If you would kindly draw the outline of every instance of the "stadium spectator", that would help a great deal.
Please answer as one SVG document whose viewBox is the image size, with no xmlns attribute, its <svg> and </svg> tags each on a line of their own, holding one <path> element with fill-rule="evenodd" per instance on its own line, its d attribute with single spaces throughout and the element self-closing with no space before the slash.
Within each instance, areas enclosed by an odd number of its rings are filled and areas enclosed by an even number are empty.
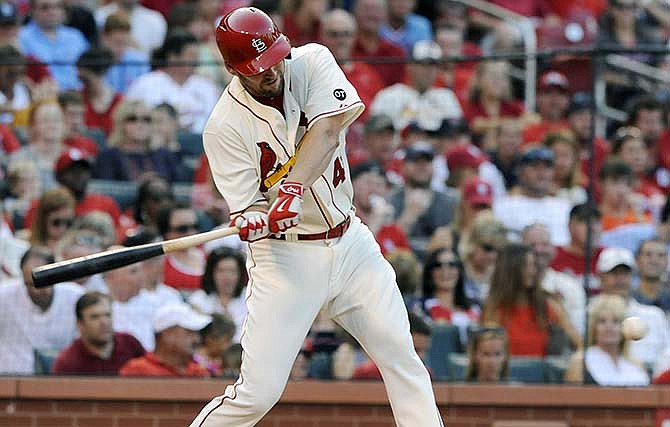
<svg viewBox="0 0 670 427">
<path fill-rule="evenodd" d="M 168 304 L 182 302 L 183 298 L 178 290 L 166 285 L 162 282 L 165 262 L 164 256 L 157 256 L 143 261 L 144 278 L 143 287 L 143 293 L 151 299 L 155 307 L 160 307 Z M 158 234 L 148 228 L 141 226 L 126 237 L 122 243 L 124 247 L 129 247 L 159 242 Z"/>
<path fill-rule="evenodd" d="M 348 152 L 348 159 L 351 166 L 353 167 L 364 161 L 376 162 L 383 167 L 389 180 L 394 183 L 402 182 L 402 178 L 400 175 L 400 162 L 395 155 L 398 144 L 395 130 L 392 119 L 388 116 L 383 114 L 379 115 L 371 114 L 365 124 L 361 150 L 358 151 Z"/>
<path fill-rule="evenodd" d="M 580 283 L 584 281 L 585 267 L 585 258 L 589 250 L 588 256 L 590 260 L 589 279 L 589 293 L 596 293 L 600 286 L 596 275 L 596 264 L 601 253 L 604 248 L 600 245 L 601 225 L 601 214 L 597 207 L 586 203 L 574 206 L 570 211 L 568 225 L 570 240 L 568 244 L 556 247 L 556 254 L 551 262 L 550 267 L 554 270 L 568 274 L 576 278 Z M 587 242 L 588 224 L 591 229 L 591 246 L 587 250 Z"/>
<path fill-rule="evenodd" d="M 570 86 L 567 77 L 558 71 L 550 70 L 542 74 L 538 82 L 537 91 L 537 104 L 536 108 L 540 119 L 538 123 L 529 124 L 524 128 L 523 135 L 524 144 L 530 144 L 542 142 L 548 133 L 568 129 L 568 125 L 566 119 L 566 115 L 570 100 Z"/>
<path fill-rule="evenodd" d="M 636 254 L 637 272 L 639 280 L 637 287 L 632 292 L 632 297 L 640 303 L 643 304 L 656 306 L 662 309 L 667 315 L 670 314 L 670 288 L 668 285 L 667 273 L 668 267 L 668 250 L 665 241 L 660 239 L 650 239 L 642 242 L 639 247 Z"/>
<path fill-rule="evenodd" d="M 28 239 L 33 246 L 44 246 L 54 249 L 58 241 L 71 226 L 74 220 L 76 201 L 70 191 L 61 187 L 57 187 L 42 194 L 35 211 L 34 218 L 30 224 L 26 224 L 29 228 L 29 234 Z"/>
<path fill-rule="evenodd" d="M 128 361 L 120 370 L 120 376 L 139 376 L 200 377 L 209 377 L 210 373 L 193 359 L 200 341 L 199 332 L 213 321 L 210 316 L 198 313 L 186 303 L 165 305 L 157 310 L 151 321 L 151 325 L 156 336 L 156 346 L 155 350 L 141 357 Z"/>
<path fill-rule="evenodd" d="M 435 30 L 435 40 L 442 50 L 443 56 L 447 59 L 441 66 L 441 70 L 436 83 L 437 86 L 446 87 L 450 88 L 461 102 L 467 99 L 467 92 L 474 74 L 476 65 L 476 61 L 457 62 L 449 61 L 449 57 L 456 57 L 468 55 L 481 55 L 481 49 L 475 44 L 471 42 L 465 41 L 464 28 L 458 26 L 454 24 L 444 24 L 438 26 Z"/>
<path fill-rule="evenodd" d="M 20 259 L 29 246 L 25 240 L 17 238 L 13 233 L 11 228 L 3 215 L 0 219 L 0 281 L 20 276 L 21 274 L 20 263 Z"/>
<path fill-rule="evenodd" d="M 179 123 L 177 110 L 171 105 L 167 103 L 162 103 L 152 109 L 152 133 L 150 147 L 153 151 L 163 148 L 173 152 L 181 161 L 182 157 L 181 152 L 182 148 L 178 136 Z"/>
<path fill-rule="evenodd" d="M 149 58 L 147 53 L 139 49 L 135 48 L 131 38 L 131 27 L 128 18 L 125 14 L 117 12 L 112 14 L 107 17 L 101 31 L 100 43 L 102 47 L 109 49 L 112 53 L 113 57 L 113 62 L 105 74 L 105 80 L 117 94 L 124 94 L 129 86 L 137 77 L 150 71 Z"/>
<path fill-rule="evenodd" d="M 65 25 L 79 30 L 86 39 L 91 47 L 98 44 L 98 29 L 93 14 L 87 5 L 83 2 L 79 0 L 64 0 L 66 15 Z"/>
<path fill-rule="evenodd" d="M 105 246 L 102 245 L 102 239 L 93 230 L 71 229 L 62 236 L 58 241 L 55 248 L 54 254 L 57 261 L 61 261 L 94 254 L 102 251 Z M 95 274 L 90 276 L 87 276 L 71 281 L 80 285 L 87 291 L 98 290 L 106 290 L 106 286 L 101 274 Z"/>
<path fill-rule="evenodd" d="M 437 77 L 439 61 L 443 59 L 440 47 L 434 42 L 428 40 L 417 43 L 412 51 L 411 58 L 412 63 L 408 65 L 408 83 L 397 83 L 380 91 L 375 97 L 370 109 L 371 114 L 385 114 L 391 117 L 397 130 L 401 130 L 414 121 L 422 130 L 436 130 L 441 126 L 443 119 L 454 118 L 460 118 L 463 114 L 458 100 L 450 89 L 432 87 Z"/>
<path fill-rule="evenodd" d="M 430 144 L 418 142 L 407 149 L 403 164 L 403 173 L 405 181 L 405 186 L 393 193 L 390 197 L 390 201 L 394 209 L 395 218 L 398 225 L 406 234 L 410 240 L 411 247 L 417 254 L 421 255 L 425 249 L 426 243 L 436 228 L 450 223 L 453 219 L 457 199 L 452 195 L 432 190 L 430 186 L 433 171 L 432 164 L 434 153 Z"/>
<path fill-rule="evenodd" d="M 626 302 L 626 316 L 636 316 L 644 321 L 648 329 L 647 334 L 641 339 L 631 343 L 631 354 L 634 358 L 652 366 L 663 352 L 670 347 L 670 331 L 663 311 L 658 307 L 639 303 L 631 296 L 632 272 L 636 265 L 633 253 L 627 249 L 615 247 L 609 247 L 602 252 L 598 260 L 597 269 L 601 280 L 602 294 L 609 295 L 618 295 L 624 298 Z"/>
<path fill-rule="evenodd" d="M 433 36 L 431 22 L 425 17 L 413 13 L 416 6 L 416 0 L 388 0 L 388 18 L 386 23 L 381 27 L 380 32 L 381 37 L 404 48 L 407 53 L 412 52 L 417 42 L 421 41 L 432 40 Z"/>
<path fill-rule="evenodd" d="M 3 209 L 13 228 L 17 230 L 23 227 L 25 216 L 32 202 L 40 197 L 42 192 L 37 167 L 33 162 L 27 161 L 18 161 L 8 165 L 6 172 L 6 187 L 1 193 Z"/>
<path fill-rule="evenodd" d="M 646 211 L 643 202 L 633 192 L 633 182 L 634 178 L 633 170 L 621 160 L 613 159 L 607 161 L 599 171 L 599 183 L 601 195 L 600 209 L 602 213 L 602 231 L 609 231 L 628 224 L 651 224 L 653 219 L 650 213 Z"/>
<path fill-rule="evenodd" d="M 571 276 L 567 274 L 553 270 L 550 266 L 551 261 L 555 255 L 556 251 L 550 240 L 548 229 L 544 225 L 536 223 L 525 227 L 522 233 L 522 242 L 530 247 L 533 252 L 541 286 L 549 295 L 563 306 L 573 327 L 582 335 L 585 330 L 585 322 L 586 294 L 581 283 Z"/>
<path fill-rule="evenodd" d="M 554 300 L 548 297 L 540 285 L 534 253 L 529 246 L 516 243 L 510 243 L 499 250 L 490 285 L 490 291 L 483 308 L 481 320 L 481 324 L 494 324 L 504 327 L 509 337 L 511 355 L 520 356 L 543 357 L 550 354 L 549 350 L 555 344 L 550 341 L 554 336 L 553 330 L 567 335 L 573 347 L 580 348 L 582 344 L 581 337 L 571 324 L 569 319 L 562 306 Z M 570 349 L 560 348 L 556 353 L 561 354 Z"/>
<path fill-rule="evenodd" d="M 192 247 L 170 253 L 165 256 L 165 261 L 163 281 L 166 285 L 171 286 L 177 289 L 194 291 L 200 287 L 207 260 L 201 248 Z M 197 216 L 195 210 L 185 203 L 177 203 L 166 206 L 158 212 L 156 220 L 157 229 L 164 240 L 168 240 L 196 234 L 199 230 Z"/>
<path fill-rule="evenodd" d="M 156 308 L 155 303 L 142 289 L 144 282 L 143 264 L 140 262 L 102 273 L 107 288 L 99 290 L 109 294 L 112 300 L 113 327 L 115 332 L 124 332 L 133 335 L 142 345 L 146 350 L 150 351 L 154 349 L 155 341 L 154 333 L 151 327 L 151 320 Z M 120 246 L 113 246 L 107 249 L 114 249 L 121 248 Z"/>
<path fill-rule="evenodd" d="M 218 98 L 220 91 L 211 80 L 195 73 L 198 59 L 198 40 L 190 33 L 178 31 L 168 34 L 162 47 L 154 52 L 154 59 L 157 63 L 156 70 L 138 77 L 128 88 L 126 95 L 127 99 L 141 100 L 151 107 L 164 103 L 168 103 L 176 107 L 179 113 L 179 121 L 181 129 L 197 133 L 201 133 Z"/>
<path fill-rule="evenodd" d="M 507 194 L 505 187 L 504 177 L 500 170 L 491 162 L 486 154 L 475 145 L 471 143 L 469 134 L 465 133 L 455 137 L 458 139 L 447 144 L 447 148 L 444 155 L 446 162 L 448 177 L 445 182 L 449 189 L 462 191 L 462 186 L 469 178 L 478 177 L 486 181 L 491 185 L 494 199 L 499 198 Z M 433 179 L 433 186 L 437 185 Z"/>
<path fill-rule="evenodd" d="M 351 178 L 354 191 L 354 197 L 353 202 L 357 212 L 357 216 L 370 228 L 380 246 L 382 253 L 386 255 L 398 249 L 411 249 L 404 231 L 393 221 L 394 209 L 386 199 L 388 188 L 383 169 L 376 162 L 368 161 L 359 164 L 351 169 Z"/>
<path fill-rule="evenodd" d="M 113 130 L 108 140 L 108 147 L 100 152 L 97 163 L 93 169 L 93 178 L 98 179 L 126 181 L 134 181 L 147 172 L 155 172 L 169 182 L 182 181 L 186 178 L 183 166 L 175 154 L 163 148 L 156 150 L 150 150 L 152 117 L 149 109 L 145 103 L 141 101 L 124 99 L 115 109 Z"/>
<path fill-rule="evenodd" d="M 167 25 L 164 17 L 159 12 L 147 8 L 143 6 L 136 0 L 115 0 L 101 6 L 95 10 L 94 14 L 98 27 L 103 27 L 108 16 L 117 13 L 122 13 L 129 17 L 131 28 L 132 44 L 136 46 L 148 55 L 155 49 L 161 46 L 165 38 L 167 30 Z"/>
<path fill-rule="evenodd" d="M 475 304 L 481 307 L 489 292 L 489 285 L 496 262 L 498 250 L 507 242 L 507 231 L 502 223 L 494 217 L 491 211 L 484 210 L 476 214 L 469 230 L 465 230 L 457 243 L 458 252 L 464 264 L 466 275 L 465 289 L 466 297 Z"/>
<path fill-rule="evenodd" d="M 308 43 L 319 41 L 322 19 L 329 9 L 329 2 L 325 0 L 293 0 L 286 2 L 286 7 L 283 14 L 282 31 L 289 39 L 294 47 L 301 46 Z"/>
<path fill-rule="evenodd" d="M 64 115 L 61 106 L 54 100 L 35 103 L 31 110 L 29 120 L 29 142 L 19 150 L 11 154 L 8 159 L 10 163 L 21 160 L 27 160 L 33 162 L 38 167 L 42 187 L 44 191 L 53 188 L 56 184 L 54 173 L 54 167 L 58 158 L 63 150 L 69 146 L 85 150 L 90 140 L 79 146 L 80 140 L 65 140 Z"/>
<path fill-rule="evenodd" d="M 107 213 L 112 219 L 116 227 L 120 226 L 120 219 L 121 215 L 119 207 L 111 197 L 103 194 L 89 193 L 86 189 L 91 178 L 94 159 L 85 151 L 75 148 L 68 148 L 59 157 L 55 167 L 56 178 L 60 184 L 72 192 L 76 200 L 75 211 L 77 215 L 82 216 L 90 212 L 97 211 L 101 211 Z"/>
<path fill-rule="evenodd" d="M 360 98 L 365 105 L 371 105 L 376 94 L 385 87 L 384 81 L 373 66 L 361 61 L 350 61 L 357 35 L 357 26 L 354 16 L 342 9 L 334 9 L 324 14 L 321 21 L 320 42 L 329 48 L 338 62 L 348 80 L 353 84 Z M 368 116 L 366 111 L 357 120 L 365 122 Z"/>
<path fill-rule="evenodd" d="M 407 307 L 411 307 L 415 301 L 421 282 L 421 274 L 422 266 L 416 256 L 409 249 L 397 249 L 385 256 L 391 265 L 396 275 L 396 281 Z"/>
<path fill-rule="evenodd" d="M 451 237 L 453 247 L 457 248 L 462 236 L 467 236 L 470 232 L 474 221 L 478 213 L 485 210 L 490 210 L 493 202 L 493 189 L 489 183 L 475 176 L 465 180 L 462 186 L 461 196 L 454 215 L 454 221 L 448 226 Z"/>
<path fill-rule="evenodd" d="M 556 245 L 561 245 L 569 242 L 568 223 L 568 215 L 570 208 L 570 204 L 567 200 L 551 195 L 554 172 L 554 156 L 552 151 L 544 147 L 532 147 L 522 154 L 519 165 L 517 188 L 505 196 L 497 198 L 494 202 L 493 207 L 494 214 L 512 231 L 519 232 L 526 226 L 536 222 L 545 223 L 550 230 L 552 243 Z"/>
<path fill-rule="evenodd" d="M 553 152 L 554 158 L 554 172 L 553 183 L 551 194 L 567 201 L 572 205 L 583 203 L 587 201 L 587 195 L 583 185 L 585 183 L 579 165 L 579 147 L 573 135 L 568 131 L 560 131 L 558 132 L 549 132 L 542 141 L 542 145 L 548 148 Z"/>
<path fill-rule="evenodd" d="M 226 314 L 215 313 L 210 314 L 212 319 L 211 323 L 203 328 L 200 332 L 201 339 L 200 344 L 194 356 L 194 360 L 201 366 L 208 370 L 211 376 L 218 377 L 223 374 L 224 362 L 224 355 L 226 350 L 233 342 L 233 338 L 236 334 L 236 325 Z"/>
<path fill-rule="evenodd" d="M 112 312 L 110 296 L 97 292 L 87 292 L 78 299 L 75 307 L 77 328 L 79 332 L 79 337 L 60 353 L 53 364 L 52 373 L 56 375 L 117 375 L 120 368 L 130 359 L 143 356 L 145 351 L 139 341 L 130 334 L 114 332 L 112 326 Z"/>
<path fill-rule="evenodd" d="M 34 373 L 34 350 L 62 350 L 76 337 L 75 318 L 75 306 L 77 299 L 85 292 L 77 285 L 69 283 L 60 283 L 50 287 L 34 288 L 31 273 L 34 268 L 54 262 L 52 252 L 42 247 L 32 246 L 22 257 L 20 263 L 22 276 L 3 282 L 0 286 L 0 340 L 4 349 L 0 354 L 0 374 L 29 375 Z"/>
<path fill-rule="evenodd" d="M 85 122 L 87 127 L 102 130 L 106 136 L 112 131 L 114 109 L 118 106 L 122 99 L 121 95 L 115 92 L 113 88 L 105 81 L 105 75 L 114 62 L 113 54 L 109 49 L 102 47 L 95 47 L 84 52 L 77 61 L 77 68 L 80 78 L 84 85 L 82 93 L 85 103 Z"/>
<path fill-rule="evenodd" d="M 466 381 L 488 383 L 504 381 L 508 377 L 510 355 L 507 335 L 504 329 L 499 327 L 477 327 L 472 330 L 471 336 L 468 341 L 468 364 L 466 374 Z"/>
<path fill-rule="evenodd" d="M 502 175 L 504 180 L 504 185 L 507 190 L 511 190 L 517 183 L 517 171 L 521 156 L 519 148 L 522 143 L 522 128 L 521 123 L 517 120 L 510 119 L 501 121 L 495 132 L 495 137 L 496 141 L 494 149 L 487 152 L 491 162 L 498 169 Z"/>
<path fill-rule="evenodd" d="M 501 119 L 521 118 L 524 113 L 523 106 L 512 99 L 511 79 L 509 73 L 509 63 L 501 61 L 484 61 L 478 64 L 470 89 L 468 99 L 464 104 L 464 113 L 475 139 L 484 150 L 495 149 L 495 131 L 500 124 Z"/>
<path fill-rule="evenodd" d="M 109 214 L 96 210 L 75 218 L 73 225 L 73 230 L 81 230 L 90 231 L 96 234 L 101 242 L 103 247 L 108 247 L 117 243 L 117 234 L 113 220 Z"/>
<path fill-rule="evenodd" d="M 461 342 L 467 342 L 467 330 L 471 325 L 476 324 L 479 318 L 479 311 L 465 295 L 465 271 L 463 265 L 456 252 L 452 249 L 443 248 L 428 254 L 423 270 L 421 311 L 436 324 L 450 324 L 458 327 L 461 335 Z"/>
<path fill-rule="evenodd" d="M 618 295 L 598 295 L 590 302 L 586 353 L 579 351 L 573 355 L 565 375 L 565 381 L 606 386 L 645 386 L 649 384 L 649 377 L 645 369 L 640 362 L 629 357 L 629 344 L 622 333 L 622 322 L 627 316 L 626 300 Z"/>
<path fill-rule="evenodd" d="M 8 125 L 14 124 L 15 120 L 15 114 L 22 111 L 26 111 L 30 107 L 31 101 L 31 96 L 29 88 L 25 83 L 26 58 L 21 54 L 17 48 L 10 44 L 4 44 L 0 43 L 0 55 L 3 59 L 3 63 L 0 66 L 0 123 Z M 13 144 L 9 145 L 3 140 L 2 144 L 5 152 L 9 152 L 14 151 L 17 147 Z M 0 15 L 0 33 L 6 19 Z M 0 3 L 0 10 L 5 7 L 14 7 L 9 3 Z"/>
<path fill-rule="evenodd" d="M 104 134 L 98 129 L 88 129 L 86 122 L 86 108 L 82 94 L 74 90 L 62 91 L 58 94 L 58 102 L 63 112 L 64 124 L 65 129 L 64 133 L 65 137 L 64 142 L 66 146 L 75 146 L 84 149 L 93 156 L 97 155 L 99 148 L 99 144 L 104 146 Z"/>
<path fill-rule="evenodd" d="M 572 97 L 567 110 L 567 116 L 568 126 L 576 138 L 579 148 L 579 154 L 581 173 L 584 178 L 584 185 L 586 186 L 590 180 L 589 169 L 589 165 L 592 160 L 594 167 L 595 181 L 594 185 L 597 192 L 597 178 L 599 171 L 607 156 L 609 151 L 609 144 L 603 139 L 597 136 L 593 139 L 591 133 L 591 116 L 592 100 L 589 94 L 582 92 L 576 92 Z M 593 142 L 594 154 L 592 158 L 590 146 Z"/>
<path fill-rule="evenodd" d="M 246 300 L 245 302 L 247 279 L 244 254 L 236 250 L 228 247 L 221 247 L 215 249 L 208 254 L 204 273 L 201 280 L 200 288 L 191 294 L 188 299 L 189 304 L 202 313 L 211 315 L 216 313 L 224 314 L 234 321 L 236 332 L 232 338 L 234 342 L 239 342 L 243 331 L 243 326 L 247 313 Z"/>
<path fill-rule="evenodd" d="M 138 181 L 137 197 L 133 206 L 133 211 L 132 215 L 133 219 L 138 226 L 143 226 L 153 233 L 158 233 L 157 222 L 158 213 L 161 209 L 170 205 L 174 199 L 170 185 L 165 179 L 156 174 L 150 173 L 140 177 Z"/>
<path fill-rule="evenodd" d="M 64 0 L 33 0 L 31 4 L 31 21 L 19 29 L 18 41 L 23 54 L 32 56 L 45 63 L 49 64 L 49 70 L 61 90 L 79 89 L 81 85 L 73 64 L 81 54 L 89 47 L 89 43 L 81 32 L 77 29 L 64 25 L 66 17 Z"/>
<path fill-rule="evenodd" d="M 358 26 L 358 34 L 353 53 L 353 57 L 364 61 L 369 60 L 381 62 L 371 64 L 383 79 L 385 86 L 390 86 L 394 84 L 403 82 L 405 78 L 406 67 L 405 63 L 407 55 L 401 46 L 383 39 L 380 34 L 382 25 L 387 22 L 388 8 L 386 0 L 357 0 L 354 9 L 354 13 Z M 381 61 L 390 61 L 385 64 Z"/>
</svg>

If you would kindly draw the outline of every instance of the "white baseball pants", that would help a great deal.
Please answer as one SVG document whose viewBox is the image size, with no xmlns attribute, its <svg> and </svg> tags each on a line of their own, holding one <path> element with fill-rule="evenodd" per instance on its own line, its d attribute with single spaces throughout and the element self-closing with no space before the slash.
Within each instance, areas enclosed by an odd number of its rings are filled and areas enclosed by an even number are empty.
<svg viewBox="0 0 670 427">
<path fill-rule="evenodd" d="M 248 313 L 241 341 L 244 351 L 240 376 L 235 384 L 227 387 L 224 394 L 213 399 L 192 422 L 191 427 L 252 427 L 275 405 L 284 390 L 293 363 L 314 320 L 322 307 L 339 324 L 358 340 L 381 371 L 394 416 L 398 427 L 443 427 L 436 404 L 428 372 L 414 350 L 406 309 L 395 281 L 394 271 L 384 258 L 369 229 L 354 217 L 350 228 L 342 238 L 325 241 L 309 241 L 291 242 L 267 239 L 252 243 L 247 265 L 250 279 L 247 294 Z"/>
</svg>

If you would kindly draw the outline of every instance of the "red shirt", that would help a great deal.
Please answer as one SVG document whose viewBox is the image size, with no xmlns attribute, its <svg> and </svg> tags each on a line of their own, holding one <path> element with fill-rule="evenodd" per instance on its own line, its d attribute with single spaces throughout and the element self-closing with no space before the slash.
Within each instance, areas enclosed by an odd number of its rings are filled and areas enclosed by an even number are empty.
<svg viewBox="0 0 670 427">
<path fill-rule="evenodd" d="M 554 270 L 568 274 L 572 276 L 584 276 L 584 257 L 570 253 L 563 247 L 556 247 L 556 254 L 550 266 Z M 591 259 L 591 270 L 590 274 L 595 274 L 597 261 L 604 247 L 597 247 Z"/>
<path fill-rule="evenodd" d="M 320 23 L 318 20 L 312 23 L 311 27 L 307 32 L 300 29 L 295 21 L 293 14 L 289 13 L 284 15 L 282 31 L 289 39 L 293 47 L 301 46 L 308 43 L 314 42 L 318 42 L 320 38 Z"/>
<path fill-rule="evenodd" d="M 109 359 L 103 359 L 89 351 L 84 345 L 80 339 L 77 339 L 60 353 L 55 361 L 51 373 L 65 375 L 71 374 L 88 375 L 118 375 L 119 370 L 127 361 L 145 355 L 145 350 L 136 338 L 129 334 L 123 333 L 114 333 L 114 346 L 113 351 Z"/>
<path fill-rule="evenodd" d="M 407 56 L 402 47 L 387 41 L 380 38 L 376 51 L 366 51 L 360 41 L 357 39 L 352 52 L 352 58 L 364 60 L 367 59 L 397 59 L 400 61 L 405 61 Z M 397 62 L 399 63 L 381 64 L 370 64 L 377 72 L 381 77 L 385 86 L 389 86 L 393 84 L 403 82 L 405 78 L 406 67 L 405 62 Z"/>
<path fill-rule="evenodd" d="M 352 379 L 373 379 L 382 380 L 382 376 L 380 371 L 373 361 L 367 361 L 356 367 L 352 375 Z"/>
<path fill-rule="evenodd" d="M 653 384 L 670 384 L 670 368 L 662 373 L 653 380 Z"/>
<path fill-rule="evenodd" d="M 98 145 L 94 141 L 89 138 L 82 135 L 73 135 L 66 138 L 63 142 L 67 147 L 71 147 L 78 148 L 89 153 L 94 156 L 97 156 L 99 149 Z"/>
<path fill-rule="evenodd" d="M 509 310 L 506 310 L 501 317 L 501 324 L 505 329 L 509 337 L 510 355 L 515 356 L 521 356 L 544 357 L 546 354 L 546 348 L 549 336 L 548 329 L 541 329 L 535 318 L 534 310 L 529 305 L 523 306 L 516 305 Z M 550 323 L 554 319 L 555 315 L 549 306 L 547 306 Z"/>
<path fill-rule="evenodd" d="M 113 126 L 113 113 L 117 105 L 122 101 L 123 97 L 119 94 L 115 94 L 113 99 L 107 111 L 99 113 L 94 109 L 90 100 L 87 100 L 85 104 L 85 123 L 88 128 L 97 128 L 102 130 L 107 135 L 109 135 Z"/>
<path fill-rule="evenodd" d="M 660 136 L 657 142 L 657 161 L 658 165 L 667 169 L 670 168 L 670 129 L 666 129 Z"/>
<path fill-rule="evenodd" d="M 520 147 L 525 147 L 534 144 L 540 144 L 544 138 L 548 133 L 563 130 L 569 129 L 567 122 L 563 120 L 554 122 L 544 121 L 539 123 L 528 125 L 523 132 L 523 141 Z"/>
<path fill-rule="evenodd" d="M 8 154 L 18 150 L 21 146 L 20 142 L 9 125 L 0 123 L 0 148 L 4 154 Z"/>
<path fill-rule="evenodd" d="M 598 174 L 610 151 L 608 143 L 603 138 L 595 138 L 594 143 L 594 163 L 595 173 L 594 171 L 596 192 L 597 192 Z M 581 168 L 581 172 L 584 179 L 584 185 L 588 185 L 588 180 L 589 174 L 588 170 L 589 158 L 589 153 L 587 149 L 580 154 Z"/>
<path fill-rule="evenodd" d="M 354 62 L 351 67 L 345 67 L 344 72 L 346 77 L 352 84 L 358 93 L 359 97 L 366 106 L 370 106 L 374 98 L 379 91 L 384 88 L 384 82 L 378 72 L 368 64 L 361 62 Z M 368 109 L 365 109 L 361 115 L 357 120 L 365 121 L 368 116 Z"/>
<path fill-rule="evenodd" d="M 405 233 L 396 223 L 383 225 L 377 232 L 375 238 L 380 247 L 383 255 L 386 255 L 396 250 L 400 249 L 411 250 L 411 247 Z"/>
<path fill-rule="evenodd" d="M 181 377 L 210 377 L 209 372 L 192 359 L 184 370 L 180 372 L 172 366 L 165 364 L 157 358 L 153 351 L 141 357 L 133 359 L 124 364 L 120 370 L 118 375 L 125 376 L 148 376 Z"/>
<path fill-rule="evenodd" d="M 467 101 L 464 105 L 464 114 L 467 121 L 471 123 L 478 118 L 489 118 L 491 117 L 486 111 L 481 103 Z M 498 117 L 504 118 L 507 117 L 519 117 L 525 111 L 520 103 L 513 101 L 501 101 Z"/>
<path fill-rule="evenodd" d="M 204 266 L 207 261 L 203 252 L 202 259 L 203 271 L 198 274 L 193 274 L 193 272 L 187 271 L 179 267 L 175 259 L 171 255 L 165 256 L 165 262 L 163 282 L 167 285 L 179 289 L 186 289 L 195 290 L 200 288 L 201 284 L 202 275 L 204 271 Z"/>
</svg>

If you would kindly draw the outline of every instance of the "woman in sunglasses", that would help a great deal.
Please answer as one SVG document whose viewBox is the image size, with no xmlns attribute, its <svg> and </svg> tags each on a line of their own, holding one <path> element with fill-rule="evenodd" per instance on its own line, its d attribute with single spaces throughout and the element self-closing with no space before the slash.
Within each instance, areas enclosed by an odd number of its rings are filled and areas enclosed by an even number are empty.
<svg viewBox="0 0 670 427">
<path fill-rule="evenodd" d="M 54 250 L 57 242 L 72 226 L 75 215 L 75 200 L 72 194 L 66 189 L 62 187 L 58 187 L 44 193 L 39 201 L 34 218 L 30 227 L 30 236 L 29 240 L 32 246 L 45 246 Z"/>
<path fill-rule="evenodd" d="M 484 306 L 481 319 L 482 324 L 491 324 L 503 327 L 508 334 L 511 354 L 517 356 L 544 357 L 550 352 L 550 329 L 555 328 L 564 331 L 575 348 L 581 348 L 581 337 L 572 326 L 564 310 L 559 302 L 549 298 L 545 292 L 539 285 L 539 277 L 534 254 L 529 246 L 511 242 L 499 249 L 490 285 L 490 292 Z"/>
<path fill-rule="evenodd" d="M 424 267 L 423 276 L 423 297 L 422 306 L 423 310 L 434 322 L 457 325 L 461 333 L 463 343 L 467 337 L 467 326 L 477 322 L 479 315 L 479 310 L 475 309 L 466 297 L 464 284 L 465 274 L 463 265 L 455 251 L 451 249 L 441 248 L 429 254 Z"/>
<path fill-rule="evenodd" d="M 116 107 L 114 114 L 114 125 L 108 141 L 109 148 L 101 151 L 98 157 L 96 166 L 93 170 L 93 178 L 98 179 L 126 181 L 135 181 L 146 172 L 155 172 L 169 182 L 185 181 L 186 176 L 184 167 L 174 153 L 164 148 L 152 150 L 150 146 L 152 117 L 150 109 L 141 101 L 125 100 Z"/>
</svg>

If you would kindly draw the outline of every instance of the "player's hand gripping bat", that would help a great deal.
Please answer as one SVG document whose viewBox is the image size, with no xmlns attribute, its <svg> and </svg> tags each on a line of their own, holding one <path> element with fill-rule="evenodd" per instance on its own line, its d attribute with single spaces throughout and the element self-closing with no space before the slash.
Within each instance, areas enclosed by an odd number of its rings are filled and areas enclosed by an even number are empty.
<svg viewBox="0 0 670 427">
<path fill-rule="evenodd" d="M 166 241 L 125 248 L 115 249 L 42 266 L 35 268 L 32 272 L 34 287 L 43 287 L 66 281 L 72 281 L 77 279 L 128 265 L 161 255 L 199 245 L 212 240 L 235 234 L 239 231 L 236 227 L 228 227 Z"/>
</svg>

